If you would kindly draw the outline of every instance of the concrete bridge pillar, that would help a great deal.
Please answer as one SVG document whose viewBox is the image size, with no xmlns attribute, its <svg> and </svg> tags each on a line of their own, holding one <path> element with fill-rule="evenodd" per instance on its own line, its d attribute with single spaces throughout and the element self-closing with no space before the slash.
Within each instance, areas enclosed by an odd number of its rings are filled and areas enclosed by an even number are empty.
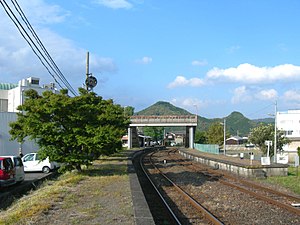
<svg viewBox="0 0 300 225">
<path fill-rule="evenodd" d="M 129 127 L 128 130 L 128 149 L 130 149 L 136 147 L 140 147 L 139 142 L 139 140 L 137 131 L 137 127 Z"/>
<path fill-rule="evenodd" d="M 195 130 L 194 127 L 189 127 L 189 148 L 192 148 L 193 150 L 194 146 L 194 134 Z"/>
<path fill-rule="evenodd" d="M 132 147 L 132 130 L 130 126 L 128 129 L 128 149 L 131 149 Z"/>
<path fill-rule="evenodd" d="M 196 127 L 194 126 L 187 126 L 186 129 L 186 140 L 185 147 L 188 148 L 192 148 L 193 150 L 194 146 L 194 142 L 195 132 Z"/>
</svg>

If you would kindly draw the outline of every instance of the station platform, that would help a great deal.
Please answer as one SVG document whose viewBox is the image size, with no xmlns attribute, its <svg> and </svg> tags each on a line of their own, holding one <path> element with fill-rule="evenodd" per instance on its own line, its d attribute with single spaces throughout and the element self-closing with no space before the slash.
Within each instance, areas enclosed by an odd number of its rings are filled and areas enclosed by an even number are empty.
<svg viewBox="0 0 300 225">
<path fill-rule="evenodd" d="M 129 176 L 131 190 L 131 194 L 133 206 L 135 225 L 155 225 L 154 219 L 153 218 L 149 207 L 145 197 L 141 186 L 136 172 L 132 161 L 135 156 L 142 153 L 143 151 L 144 150 L 140 150 L 136 151 L 128 151 L 129 153 L 127 163 L 128 172 Z"/>
<path fill-rule="evenodd" d="M 270 165 L 261 165 L 261 162 L 257 160 L 253 160 L 237 157 L 233 157 L 225 155 L 219 154 L 213 154 L 204 152 L 194 149 L 180 148 L 179 153 L 186 158 L 190 159 L 209 166 L 214 168 L 224 170 L 235 174 L 241 176 L 249 178 L 264 178 L 272 176 L 288 176 L 288 165 L 275 163 L 271 163 Z"/>
</svg>

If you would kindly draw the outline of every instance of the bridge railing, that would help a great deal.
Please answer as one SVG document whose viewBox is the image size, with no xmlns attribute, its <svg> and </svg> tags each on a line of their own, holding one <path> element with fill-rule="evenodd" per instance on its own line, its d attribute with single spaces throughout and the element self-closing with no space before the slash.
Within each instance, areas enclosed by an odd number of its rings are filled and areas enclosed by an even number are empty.
<svg viewBox="0 0 300 225">
<path fill-rule="evenodd" d="M 130 117 L 131 123 L 137 124 L 152 123 L 150 124 L 161 123 L 197 123 L 197 116 L 195 115 L 182 115 L 178 116 L 174 115 L 170 115 L 166 116 L 132 116 Z"/>
</svg>

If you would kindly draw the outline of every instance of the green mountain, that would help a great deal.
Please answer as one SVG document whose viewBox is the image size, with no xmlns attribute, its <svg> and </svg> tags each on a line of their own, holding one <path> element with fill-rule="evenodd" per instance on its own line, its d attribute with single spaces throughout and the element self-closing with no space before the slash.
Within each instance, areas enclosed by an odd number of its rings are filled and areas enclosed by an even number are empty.
<svg viewBox="0 0 300 225">
<path fill-rule="evenodd" d="M 209 119 L 204 117 L 198 116 L 198 123 L 197 130 L 202 131 L 206 131 L 212 123 L 223 123 L 226 118 L 226 130 L 232 135 L 244 136 L 248 136 L 251 129 L 257 126 L 261 123 L 272 123 L 272 119 L 269 118 L 256 120 L 251 120 L 247 118 L 242 114 L 238 112 L 233 112 L 225 118 L 217 118 Z M 160 101 L 134 114 L 137 115 L 193 115 L 193 114 L 181 108 L 174 106 L 168 102 Z"/>
<path fill-rule="evenodd" d="M 193 114 L 181 108 L 175 106 L 169 103 L 170 102 L 159 101 L 151 106 L 139 112 L 135 113 L 135 115 L 191 115 Z"/>
</svg>

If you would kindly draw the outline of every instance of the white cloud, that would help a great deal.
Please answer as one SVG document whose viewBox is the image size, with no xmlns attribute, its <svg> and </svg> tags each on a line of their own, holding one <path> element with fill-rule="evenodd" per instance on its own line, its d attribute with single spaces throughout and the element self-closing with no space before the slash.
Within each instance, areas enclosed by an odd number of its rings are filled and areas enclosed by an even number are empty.
<svg viewBox="0 0 300 225">
<path fill-rule="evenodd" d="M 169 88 L 173 88 L 181 86 L 186 86 L 199 87 L 204 85 L 205 83 L 202 79 L 198 78 L 192 78 L 188 80 L 189 79 L 187 79 L 183 76 L 177 76 L 174 81 L 170 83 L 167 87 Z"/>
<path fill-rule="evenodd" d="M 246 86 L 243 86 L 239 87 L 234 90 L 234 94 L 231 100 L 231 101 L 233 104 L 237 104 L 242 102 L 246 102 L 252 100 L 252 99 L 251 95 L 250 90 L 247 89 Z"/>
<path fill-rule="evenodd" d="M 208 107 L 206 106 L 210 103 L 209 102 L 200 100 L 201 99 L 193 98 L 175 98 L 171 100 L 171 103 L 178 106 L 179 107 L 185 108 L 187 110 L 193 113 L 195 113 L 199 114 L 202 108 Z"/>
<path fill-rule="evenodd" d="M 232 54 L 233 53 L 234 53 L 240 49 L 240 46 L 238 45 L 234 45 L 236 46 L 232 46 L 227 49 L 228 53 Z"/>
<path fill-rule="evenodd" d="M 244 64 L 240 64 L 237 68 L 233 67 L 225 69 L 220 69 L 216 67 L 211 70 L 207 73 L 207 78 L 217 80 L 222 79 L 235 82 L 248 83 L 264 83 L 277 81 L 300 80 L 300 66 L 296 66 L 291 64 L 286 64 L 280 65 L 273 67 L 259 67 L 246 63 Z"/>
<path fill-rule="evenodd" d="M 133 5 L 127 1 L 125 0 L 95 0 L 95 2 L 101 5 L 114 9 L 129 9 L 133 7 Z"/>
<path fill-rule="evenodd" d="M 174 98 L 170 101 L 172 104 L 185 109 L 190 112 L 195 114 L 202 115 L 206 114 L 207 113 L 207 109 L 210 109 L 210 111 L 212 107 L 220 106 L 221 105 L 225 105 L 226 103 L 225 101 L 215 100 L 210 100 L 208 99 L 204 100 L 192 97 L 186 97 L 188 98 L 181 97 L 177 97 L 179 98 Z M 211 117 L 211 112 L 210 115 Z"/>
<path fill-rule="evenodd" d="M 204 66 L 208 64 L 209 63 L 205 60 L 194 60 L 194 62 L 193 60 L 191 64 L 194 66 Z"/>
<path fill-rule="evenodd" d="M 283 96 L 284 101 L 295 101 L 300 102 L 300 90 L 289 90 L 285 92 Z"/>
<path fill-rule="evenodd" d="M 174 81 L 169 84 L 168 87 L 169 88 L 174 88 L 180 86 L 186 86 L 188 84 L 188 80 L 183 76 L 177 76 Z"/>
<path fill-rule="evenodd" d="M 69 39 L 62 37 L 45 26 L 46 23 L 54 23 L 63 22 L 67 14 L 57 6 L 49 5 L 40 0 L 30 0 L 26 1 L 23 1 L 21 6 L 31 23 L 34 21 L 39 21 L 39 25 L 33 27 L 55 62 L 70 83 L 73 84 L 75 89 L 83 83 L 85 78 L 84 76 L 86 68 L 86 50 L 77 46 Z M 0 10 L 0 33 L 5 35 L 0 35 L 0 73 L 3 79 L 1 82 L 16 82 L 28 76 L 37 76 L 41 78 L 41 82 L 46 82 L 53 81 L 50 75 L 40 62 L 29 46 L 19 33 L 17 29 L 2 10 Z M 113 73 L 117 71 L 117 68 L 112 58 L 104 57 L 92 53 L 90 56 L 90 71 L 96 75 L 100 73 L 107 72 Z M 5 80 L 4 78 L 9 77 Z"/>
<path fill-rule="evenodd" d="M 261 91 L 257 93 L 256 97 L 261 100 L 273 100 L 277 98 L 278 96 L 278 94 L 276 90 L 272 89 L 267 89 L 269 90 L 261 90 Z"/>
<path fill-rule="evenodd" d="M 152 62 L 152 58 L 147 56 L 142 57 L 144 58 L 138 59 L 137 58 L 136 63 L 143 64 L 150 64 Z"/>
<path fill-rule="evenodd" d="M 58 5 L 46 3 L 44 0 L 29 0 L 25 1 L 21 1 L 19 4 L 22 9 L 26 15 L 28 19 L 32 25 L 39 24 L 51 24 L 60 23 L 66 20 L 67 17 L 70 16 L 70 12 L 63 9 Z M 13 6 L 10 7 L 13 8 Z"/>
</svg>

